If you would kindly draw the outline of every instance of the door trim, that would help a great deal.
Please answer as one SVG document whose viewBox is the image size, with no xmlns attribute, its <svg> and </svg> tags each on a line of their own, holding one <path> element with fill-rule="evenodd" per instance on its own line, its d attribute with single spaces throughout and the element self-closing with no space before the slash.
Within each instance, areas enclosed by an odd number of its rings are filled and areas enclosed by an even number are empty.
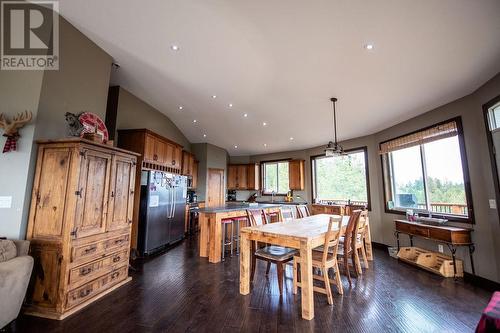
<svg viewBox="0 0 500 333">
<path fill-rule="evenodd" d="M 491 167 L 496 197 L 497 212 L 500 219 L 500 207 L 499 203 L 500 195 L 500 184 L 498 174 L 498 166 L 496 162 L 495 151 L 492 135 L 491 130 L 490 132 L 489 125 L 488 112 L 491 107 L 500 102 L 500 95 L 499 95 L 483 105 L 483 115 L 486 133 L 491 164 Z"/>
</svg>

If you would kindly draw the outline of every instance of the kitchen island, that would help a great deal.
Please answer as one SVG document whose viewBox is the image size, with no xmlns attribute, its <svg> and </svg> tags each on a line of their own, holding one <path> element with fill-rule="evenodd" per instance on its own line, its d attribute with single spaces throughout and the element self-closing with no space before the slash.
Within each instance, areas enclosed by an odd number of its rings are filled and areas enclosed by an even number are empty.
<svg viewBox="0 0 500 333">
<path fill-rule="evenodd" d="M 210 263 L 218 263 L 221 261 L 222 241 L 222 227 L 221 220 L 228 219 L 244 218 L 247 216 L 246 211 L 248 209 L 262 209 L 268 214 L 275 214 L 279 212 L 279 208 L 282 204 L 274 204 L 259 204 L 251 206 L 247 204 L 227 204 L 221 207 L 207 207 L 199 210 L 200 232 L 200 257 L 208 257 Z"/>
</svg>

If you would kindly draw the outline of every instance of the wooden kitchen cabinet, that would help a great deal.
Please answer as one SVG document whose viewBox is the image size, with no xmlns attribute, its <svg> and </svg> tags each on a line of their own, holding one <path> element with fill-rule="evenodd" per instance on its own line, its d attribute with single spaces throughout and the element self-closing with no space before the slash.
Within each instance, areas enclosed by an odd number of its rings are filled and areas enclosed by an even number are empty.
<svg viewBox="0 0 500 333">
<path fill-rule="evenodd" d="M 305 178 L 305 173 L 304 169 L 305 161 L 303 160 L 290 160 L 289 163 L 289 186 L 290 190 L 300 190 L 300 191 L 304 190 Z"/>
<path fill-rule="evenodd" d="M 198 181 L 198 176 L 199 162 L 195 160 L 193 164 L 192 173 L 192 183 L 191 188 L 196 190 Z"/>
<path fill-rule="evenodd" d="M 247 189 L 250 190 L 259 190 L 260 179 L 259 175 L 260 175 L 259 169 L 260 171 L 260 165 L 256 163 L 252 164 L 247 165 Z"/>
<path fill-rule="evenodd" d="M 259 164 L 235 164 L 228 166 L 227 185 L 228 190 L 259 190 Z"/>
<path fill-rule="evenodd" d="M 128 269 L 132 215 L 135 194 L 134 190 L 137 154 L 109 146 L 78 138 L 70 138 L 61 140 L 39 141 L 37 163 L 35 174 L 27 233 L 27 238 L 30 242 L 30 253 L 34 260 L 33 279 L 27 293 L 24 309 L 25 313 L 52 319 L 62 319 L 84 307 L 129 281 Z"/>
<path fill-rule="evenodd" d="M 193 172 L 194 157 L 195 156 L 190 153 L 186 151 L 182 151 L 182 170 L 181 174 L 187 176 L 192 176 Z"/>
</svg>

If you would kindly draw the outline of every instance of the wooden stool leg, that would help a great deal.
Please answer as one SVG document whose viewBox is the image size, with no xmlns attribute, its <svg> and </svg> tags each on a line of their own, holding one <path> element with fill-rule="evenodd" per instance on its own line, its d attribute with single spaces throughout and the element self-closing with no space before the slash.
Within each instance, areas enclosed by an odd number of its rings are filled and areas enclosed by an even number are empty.
<svg viewBox="0 0 500 333">
<path fill-rule="evenodd" d="M 321 269 L 325 286 L 325 288 L 327 296 L 328 304 L 332 305 L 333 303 L 333 297 L 332 293 L 329 279 L 328 274 L 328 270 L 324 267 Z"/>
<path fill-rule="evenodd" d="M 298 275 L 297 277 L 298 271 L 298 264 L 297 260 L 294 259 L 293 262 L 293 294 L 297 294 L 298 288 L 297 284 L 298 280 Z"/>
<path fill-rule="evenodd" d="M 335 270 L 335 279 L 337 287 L 339 294 L 343 295 L 343 288 L 340 274 L 338 264 L 335 264 L 334 268 Z"/>
<path fill-rule="evenodd" d="M 361 248 L 361 251 L 364 264 L 366 269 L 370 268 L 369 267 L 369 265 L 367 257 L 366 250 L 364 244 L 363 245 Z"/>
<path fill-rule="evenodd" d="M 283 263 L 277 263 L 277 273 L 278 283 L 280 295 L 282 295 L 283 289 Z"/>
<path fill-rule="evenodd" d="M 347 253 L 344 253 L 343 259 L 344 263 L 344 267 L 348 280 L 350 286 L 352 286 L 352 282 L 351 280 L 349 267 L 348 262 L 348 258 Z"/>
</svg>

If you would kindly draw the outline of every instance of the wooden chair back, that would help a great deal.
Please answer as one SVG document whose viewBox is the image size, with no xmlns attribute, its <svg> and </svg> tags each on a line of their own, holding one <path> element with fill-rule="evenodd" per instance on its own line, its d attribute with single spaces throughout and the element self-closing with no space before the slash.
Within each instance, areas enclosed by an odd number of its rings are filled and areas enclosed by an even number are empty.
<svg viewBox="0 0 500 333">
<path fill-rule="evenodd" d="M 361 210 L 355 210 L 351 212 L 351 213 L 347 226 L 346 226 L 344 242 L 344 255 L 347 255 L 353 248 L 353 241 L 355 241 L 357 235 L 358 229 L 359 219 L 360 221 Z"/>
<path fill-rule="evenodd" d="M 328 260 L 336 259 L 340 237 L 342 233 L 342 219 L 341 215 L 336 217 L 330 217 L 329 225 L 328 230 L 325 236 L 325 240 L 322 261 L 325 266 Z"/>
<path fill-rule="evenodd" d="M 298 218 L 302 218 L 310 216 L 310 213 L 307 205 L 297 205 L 297 212 Z"/>
<path fill-rule="evenodd" d="M 252 227 L 263 225 L 268 223 L 268 219 L 266 214 L 265 214 L 264 210 L 260 209 L 247 209 L 247 214 L 249 222 Z"/>
<path fill-rule="evenodd" d="M 286 222 L 294 219 L 295 217 L 294 218 L 293 208 L 289 206 L 281 206 L 279 212 L 279 218 L 280 222 Z"/>
</svg>

